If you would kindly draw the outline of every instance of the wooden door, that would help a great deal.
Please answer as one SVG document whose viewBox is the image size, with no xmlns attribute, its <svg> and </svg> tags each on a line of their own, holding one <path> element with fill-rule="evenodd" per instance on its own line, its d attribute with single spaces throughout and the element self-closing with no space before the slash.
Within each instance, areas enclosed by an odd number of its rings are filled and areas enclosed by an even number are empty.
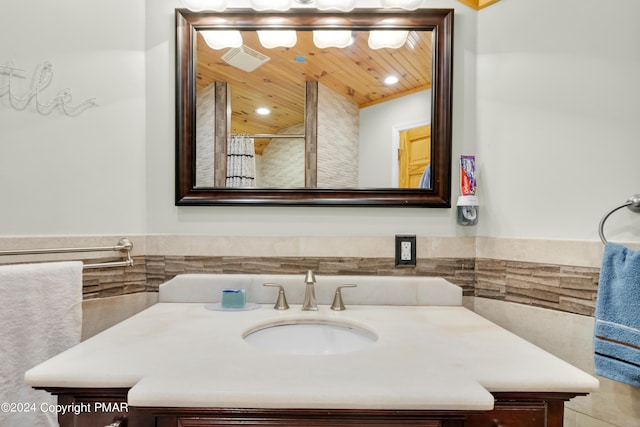
<svg viewBox="0 0 640 427">
<path fill-rule="evenodd" d="M 414 128 L 405 130 L 400 133 L 400 146 L 398 155 L 399 159 L 399 188 L 419 188 L 421 179 L 426 167 L 430 162 L 430 151 L 431 143 L 430 125 L 425 125 Z"/>
</svg>

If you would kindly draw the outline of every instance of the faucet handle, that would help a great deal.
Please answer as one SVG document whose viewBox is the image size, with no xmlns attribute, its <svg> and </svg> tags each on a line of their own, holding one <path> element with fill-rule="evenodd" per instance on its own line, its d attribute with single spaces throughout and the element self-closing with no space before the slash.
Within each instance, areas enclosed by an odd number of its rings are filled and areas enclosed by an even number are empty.
<svg viewBox="0 0 640 427">
<path fill-rule="evenodd" d="M 263 286 L 272 287 L 277 287 L 279 288 L 278 297 L 276 302 L 274 306 L 274 309 L 279 310 L 285 310 L 289 309 L 289 306 L 287 302 L 285 292 L 283 286 L 278 284 L 272 283 L 264 283 Z"/>
<path fill-rule="evenodd" d="M 357 287 L 357 285 L 355 284 L 343 284 L 345 285 L 338 286 L 335 292 L 335 294 L 333 302 L 330 308 L 335 311 L 342 311 L 346 309 L 343 302 L 341 294 L 341 289 L 347 287 Z"/>
<path fill-rule="evenodd" d="M 308 270 L 305 277 L 305 283 L 307 284 L 311 283 L 315 283 L 316 281 L 315 275 L 313 271 L 312 270 Z"/>
</svg>

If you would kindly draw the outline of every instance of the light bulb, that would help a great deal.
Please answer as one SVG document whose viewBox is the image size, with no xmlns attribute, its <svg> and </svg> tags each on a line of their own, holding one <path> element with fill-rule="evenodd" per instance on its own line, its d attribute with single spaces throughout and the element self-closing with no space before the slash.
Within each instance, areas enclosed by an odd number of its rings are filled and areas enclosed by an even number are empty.
<svg viewBox="0 0 640 427">
<path fill-rule="evenodd" d="M 390 48 L 399 48 L 403 46 L 406 41 L 409 32 L 405 30 L 375 30 L 370 32 L 369 37 L 368 44 L 371 49 Z"/>
<path fill-rule="evenodd" d="M 315 45 L 319 48 L 326 48 L 331 47 L 344 48 L 348 46 L 352 43 L 351 32 L 350 30 L 313 30 L 313 40 Z"/>
<path fill-rule="evenodd" d="M 345 12 L 353 10 L 356 4 L 356 0 L 317 0 L 315 1 L 317 9 L 322 10 L 336 9 Z"/>
<path fill-rule="evenodd" d="M 296 44 L 297 40 L 296 32 L 293 30 L 259 30 L 257 31 L 260 42 L 264 47 L 269 49 L 279 47 L 292 47 Z"/>
<path fill-rule="evenodd" d="M 288 10 L 291 6 L 291 0 L 251 0 L 251 6 L 254 10 L 258 11 L 271 10 L 284 11 Z"/>
<path fill-rule="evenodd" d="M 208 46 L 216 50 L 227 48 L 236 48 L 241 46 L 243 42 L 240 32 L 236 30 L 202 30 L 200 32 Z"/>
<path fill-rule="evenodd" d="M 423 0 L 382 0 L 382 6 L 385 8 L 401 8 L 407 10 L 414 10 L 418 8 L 421 4 Z"/>
<path fill-rule="evenodd" d="M 196 12 L 208 10 L 213 11 L 222 11 L 226 9 L 227 4 L 227 0 L 181 0 L 183 5 L 190 10 Z"/>
</svg>

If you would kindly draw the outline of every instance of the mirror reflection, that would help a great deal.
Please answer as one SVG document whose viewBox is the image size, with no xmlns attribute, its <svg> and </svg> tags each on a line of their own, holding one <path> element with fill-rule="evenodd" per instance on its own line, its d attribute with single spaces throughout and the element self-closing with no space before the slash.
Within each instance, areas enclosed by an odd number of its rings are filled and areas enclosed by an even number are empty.
<svg viewBox="0 0 640 427">
<path fill-rule="evenodd" d="M 285 12 L 258 12 L 250 10 L 230 10 L 222 12 L 194 12 L 176 9 L 176 205 L 246 205 L 450 207 L 451 181 L 453 26 L 454 11 L 450 9 L 420 9 L 411 11 L 361 9 L 349 13 L 311 10 L 293 10 Z M 229 64 L 229 52 L 240 58 L 270 58 L 250 72 Z M 347 33 L 332 41 L 313 37 L 325 31 Z M 400 69 L 397 82 L 387 85 L 383 81 L 391 71 Z M 257 114 L 255 102 L 265 103 L 271 114 L 262 116 Z M 222 31 L 227 32 L 233 40 L 220 41 Z M 279 39 L 295 32 L 295 42 Z M 390 41 L 389 35 L 402 35 L 395 41 Z M 253 161 L 243 162 L 244 157 L 253 157 Z M 284 169 L 294 169 L 295 176 Z M 391 91 L 398 87 L 400 94 Z"/>
<path fill-rule="evenodd" d="M 206 29 L 196 32 L 196 188 L 234 187 L 293 188 L 387 188 L 431 189 L 432 45 L 432 30 L 393 31 L 287 31 L 292 40 L 271 40 L 281 31 L 235 31 Z M 226 125 L 225 136 L 216 138 L 216 126 L 223 120 Z"/>
</svg>

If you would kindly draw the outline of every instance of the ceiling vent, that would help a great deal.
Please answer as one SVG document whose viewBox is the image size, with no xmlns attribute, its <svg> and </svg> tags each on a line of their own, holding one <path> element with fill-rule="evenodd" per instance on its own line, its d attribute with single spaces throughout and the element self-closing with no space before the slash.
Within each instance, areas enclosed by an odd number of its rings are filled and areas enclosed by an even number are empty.
<svg viewBox="0 0 640 427">
<path fill-rule="evenodd" d="M 247 72 L 252 72 L 271 59 L 267 56 L 262 54 L 246 46 L 243 45 L 238 48 L 232 48 L 222 56 L 222 60 L 235 67 Z"/>
</svg>

